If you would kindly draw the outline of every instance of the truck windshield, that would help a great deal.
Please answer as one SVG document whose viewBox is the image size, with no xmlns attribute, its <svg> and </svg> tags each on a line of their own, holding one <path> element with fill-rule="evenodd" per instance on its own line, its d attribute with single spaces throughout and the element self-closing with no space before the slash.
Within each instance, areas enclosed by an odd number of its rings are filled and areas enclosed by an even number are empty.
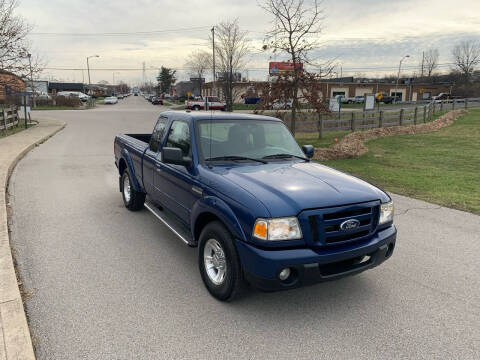
<svg viewBox="0 0 480 360">
<path fill-rule="evenodd" d="M 199 139 L 198 143 L 199 153 L 201 160 L 219 160 L 228 161 L 241 160 L 240 157 L 244 160 L 289 158 L 293 159 L 305 156 L 291 134 L 282 122 L 263 120 L 237 120 L 230 119 L 226 120 L 201 120 L 197 122 L 197 132 Z"/>
</svg>

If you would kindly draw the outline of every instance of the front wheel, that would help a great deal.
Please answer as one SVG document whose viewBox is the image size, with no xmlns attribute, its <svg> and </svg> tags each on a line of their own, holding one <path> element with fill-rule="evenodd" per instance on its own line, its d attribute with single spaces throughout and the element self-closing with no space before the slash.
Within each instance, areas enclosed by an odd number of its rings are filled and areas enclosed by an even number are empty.
<svg viewBox="0 0 480 360">
<path fill-rule="evenodd" d="M 130 176 L 127 170 L 125 170 L 122 175 L 121 179 L 122 191 L 122 197 L 126 208 L 132 211 L 137 211 L 142 209 L 145 201 L 145 193 L 137 192 L 132 185 Z"/>
<path fill-rule="evenodd" d="M 239 295 L 244 285 L 242 270 L 233 238 L 229 231 L 219 222 L 216 221 L 209 224 L 202 230 L 199 241 L 199 268 L 203 282 L 212 296 L 222 301 L 230 301 Z"/>
</svg>

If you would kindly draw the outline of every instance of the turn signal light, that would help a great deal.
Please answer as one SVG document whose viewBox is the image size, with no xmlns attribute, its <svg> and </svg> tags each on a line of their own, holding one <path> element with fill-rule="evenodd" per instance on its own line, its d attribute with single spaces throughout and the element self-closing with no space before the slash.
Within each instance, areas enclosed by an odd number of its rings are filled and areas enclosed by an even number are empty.
<svg viewBox="0 0 480 360">
<path fill-rule="evenodd" d="M 267 239 L 267 222 L 263 220 L 260 220 L 255 223 L 255 224 L 253 233 L 255 237 L 265 240 Z"/>
</svg>

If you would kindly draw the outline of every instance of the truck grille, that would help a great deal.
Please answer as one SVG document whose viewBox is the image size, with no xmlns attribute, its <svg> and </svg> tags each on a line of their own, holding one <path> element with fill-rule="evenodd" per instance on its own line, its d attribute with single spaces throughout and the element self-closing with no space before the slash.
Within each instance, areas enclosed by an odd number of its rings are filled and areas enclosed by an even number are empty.
<svg viewBox="0 0 480 360">
<path fill-rule="evenodd" d="M 370 202 L 316 210 L 311 210 L 306 213 L 311 234 L 311 240 L 314 245 L 326 246 L 365 239 L 373 234 L 376 230 L 378 224 L 379 212 L 379 202 Z M 348 220 L 356 220 L 358 225 L 357 227 L 350 229 L 341 229 L 341 224 Z"/>
</svg>

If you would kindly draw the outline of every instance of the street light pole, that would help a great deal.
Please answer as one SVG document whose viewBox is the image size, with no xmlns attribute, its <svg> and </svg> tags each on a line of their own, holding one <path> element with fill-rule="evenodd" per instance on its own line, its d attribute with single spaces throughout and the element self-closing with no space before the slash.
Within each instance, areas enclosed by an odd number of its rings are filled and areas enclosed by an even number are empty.
<svg viewBox="0 0 480 360">
<path fill-rule="evenodd" d="M 397 102 L 398 84 L 400 75 L 401 67 L 401 63 L 402 65 L 403 60 L 411 56 L 407 55 L 406 55 L 400 60 L 399 65 L 399 67 L 397 77 L 395 89 L 395 92 L 394 103 L 398 103 Z"/>
<path fill-rule="evenodd" d="M 216 81 L 215 66 L 215 27 L 212 27 L 211 31 L 212 33 L 212 53 L 213 58 L 212 60 L 213 68 L 213 72 L 212 91 L 212 95 L 215 96 L 216 86 L 215 79 Z"/>
<path fill-rule="evenodd" d="M 87 59 L 87 70 L 88 74 L 89 88 L 89 95 L 91 95 L 91 80 L 90 75 L 89 62 L 89 58 L 96 58 L 94 57 L 98 58 L 100 56 L 98 55 L 94 55 L 90 56 L 87 56 L 86 61 Z"/>
<path fill-rule="evenodd" d="M 112 78 L 113 82 L 112 85 L 114 93 L 115 94 L 116 94 L 116 90 L 115 79 L 115 74 L 121 74 L 118 72 L 114 72 L 112 73 L 113 77 L 113 80 Z"/>
<path fill-rule="evenodd" d="M 32 106 L 33 108 L 36 106 L 35 95 L 34 87 L 33 82 L 33 74 L 31 62 L 31 56 L 33 56 L 29 53 L 28 52 L 27 56 L 29 60 L 30 77 L 32 96 Z"/>
</svg>

